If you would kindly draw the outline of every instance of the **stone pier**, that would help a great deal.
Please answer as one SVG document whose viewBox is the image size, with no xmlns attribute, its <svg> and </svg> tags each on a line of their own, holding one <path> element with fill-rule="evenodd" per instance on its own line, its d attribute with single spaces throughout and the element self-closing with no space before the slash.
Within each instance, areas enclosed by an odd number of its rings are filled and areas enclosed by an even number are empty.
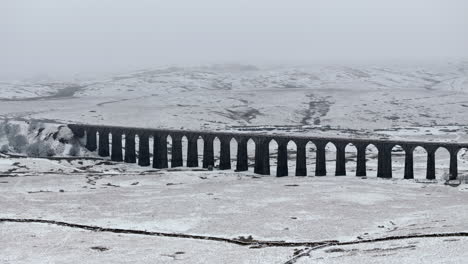
<svg viewBox="0 0 468 264">
<path fill-rule="evenodd" d="M 468 143 L 408 141 L 399 141 L 375 139 L 335 138 L 328 138 L 286 135 L 275 135 L 256 133 L 198 131 L 190 131 L 163 129 L 152 129 L 106 126 L 71 124 L 70 128 L 78 138 L 85 137 L 86 147 L 89 151 L 98 151 L 98 155 L 105 157 L 110 156 L 110 160 L 131 163 L 137 162 L 142 166 L 149 166 L 151 162 L 151 153 L 153 157 L 153 167 L 160 169 L 171 167 L 179 167 L 184 166 L 183 153 L 183 140 L 187 140 L 187 157 L 185 165 L 189 167 L 199 167 L 198 141 L 203 140 L 203 146 L 202 168 L 215 167 L 215 157 L 219 157 L 219 170 L 230 170 L 232 162 L 236 164 L 236 171 L 249 171 L 249 146 L 255 148 L 254 154 L 251 158 L 254 162 L 252 172 L 263 175 L 270 175 L 270 143 L 273 141 L 277 143 L 276 177 L 288 176 L 290 171 L 295 171 L 296 176 L 308 176 L 307 159 L 308 155 L 307 144 L 311 143 L 315 152 L 315 176 L 327 176 L 327 157 L 326 153 L 330 151 L 328 147 L 334 146 L 336 150 L 335 169 L 335 176 L 343 176 L 347 175 L 346 166 L 346 159 L 348 154 L 356 157 L 356 176 L 367 176 L 366 159 L 366 150 L 371 145 L 375 146 L 378 151 L 377 164 L 377 176 L 381 178 L 393 178 L 392 159 L 392 150 L 396 145 L 404 149 L 404 179 L 414 179 L 414 165 L 413 154 L 416 147 L 423 147 L 427 153 L 426 178 L 431 180 L 436 178 L 436 153 L 439 148 L 446 148 L 450 155 L 450 167 L 448 172 L 452 180 L 458 177 L 457 153 L 463 148 L 468 148 Z M 294 143 L 296 156 L 289 164 L 289 152 L 288 146 L 290 142 Z M 231 156 L 231 143 L 233 139 L 237 145 L 237 152 L 233 161 Z M 220 142 L 220 153 L 215 153 L 213 144 L 216 137 Z M 350 153 L 345 149 L 349 145 L 355 146 L 355 153 Z M 135 147 L 135 136 L 138 136 L 138 156 Z M 153 153 L 150 152 L 150 139 L 153 139 Z M 171 138 L 170 153 L 168 146 L 168 138 Z M 289 168 L 290 164 L 295 164 L 295 168 Z M 126 143 L 122 149 L 122 139 Z M 249 145 L 250 139 L 255 143 Z M 171 156 L 170 163 L 168 157 L 169 153 Z M 108 136 L 112 138 L 111 143 Z"/>
</svg>

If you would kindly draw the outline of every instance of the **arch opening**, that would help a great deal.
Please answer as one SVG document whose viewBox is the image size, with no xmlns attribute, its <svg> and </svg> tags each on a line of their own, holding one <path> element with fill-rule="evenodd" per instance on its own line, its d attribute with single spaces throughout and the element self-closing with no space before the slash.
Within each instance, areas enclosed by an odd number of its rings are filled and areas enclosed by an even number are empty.
<svg viewBox="0 0 468 264">
<path fill-rule="evenodd" d="M 188 144 L 188 140 L 187 136 L 183 135 L 181 139 L 182 149 L 182 165 L 183 163 L 186 167 L 187 165 L 187 160 Z"/>
<path fill-rule="evenodd" d="M 219 168 L 220 159 L 221 147 L 221 143 L 220 139 L 216 136 L 213 140 L 214 158 L 214 166 L 215 168 Z"/>
<path fill-rule="evenodd" d="M 295 142 L 291 140 L 288 140 L 286 144 L 287 155 L 287 162 L 288 174 L 289 176 L 293 176 L 296 175 L 296 167 L 297 165 L 296 160 L 297 158 L 298 148 Z"/>
<path fill-rule="evenodd" d="M 237 158 L 237 154 L 239 150 L 238 147 L 238 143 L 237 139 L 233 138 L 231 138 L 229 142 L 230 154 L 229 158 L 230 162 L 230 167 L 234 169 L 236 168 Z"/>
<path fill-rule="evenodd" d="M 462 148 L 458 151 L 457 155 L 458 179 L 460 179 L 460 181 L 464 183 L 468 183 L 468 148 Z"/>
<path fill-rule="evenodd" d="M 366 175 L 372 177 L 377 177 L 378 157 L 378 150 L 376 145 L 372 144 L 368 144 L 366 147 L 365 153 L 366 163 Z"/>
<path fill-rule="evenodd" d="M 171 167 L 172 167 L 172 163 L 173 157 L 172 152 L 173 154 L 173 142 L 172 137 L 169 133 L 166 138 L 167 146 L 167 152 L 168 166 Z"/>
<path fill-rule="evenodd" d="M 439 147 L 435 152 L 435 178 L 438 179 L 445 180 L 449 180 L 451 179 L 450 172 L 450 153 L 448 149 L 444 147 Z"/>
<path fill-rule="evenodd" d="M 403 178 L 404 177 L 405 167 L 405 161 L 406 155 L 405 151 L 401 145 L 394 145 L 391 150 L 391 156 L 392 164 L 391 162 L 392 173 L 393 177 L 399 178 Z"/>
<path fill-rule="evenodd" d="M 351 143 L 347 143 L 345 147 L 345 166 L 347 175 L 353 176 L 356 174 L 357 164 L 357 149 L 355 145 Z"/>
<path fill-rule="evenodd" d="M 247 161 L 248 165 L 247 166 L 249 171 L 253 171 L 255 162 L 255 156 L 256 146 L 254 140 L 251 138 L 250 137 L 247 141 Z"/>
<path fill-rule="evenodd" d="M 418 146 L 416 147 L 415 147 L 413 151 L 414 169 L 414 178 L 417 179 L 426 179 L 427 161 L 428 153 L 424 147 Z"/>
<path fill-rule="evenodd" d="M 326 172 L 324 176 L 327 175 L 335 175 L 336 171 L 336 153 L 337 149 L 334 143 L 330 142 L 327 142 L 325 146 L 325 156 Z M 317 151 L 316 150 L 316 155 L 320 154 Z"/>
<path fill-rule="evenodd" d="M 316 148 L 315 144 L 311 141 L 308 141 L 305 146 L 306 166 L 306 171 L 308 176 L 313 176 L 315 175 L 316 163 Z"/>
</svg>

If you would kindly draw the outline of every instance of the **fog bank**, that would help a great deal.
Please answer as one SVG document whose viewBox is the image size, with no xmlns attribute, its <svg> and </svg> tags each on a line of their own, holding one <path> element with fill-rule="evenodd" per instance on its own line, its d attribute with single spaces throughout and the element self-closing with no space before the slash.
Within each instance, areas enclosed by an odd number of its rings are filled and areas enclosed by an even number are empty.
<svg viewBox="0 0 468 264">
<path fill-rule="evenodd" d="M 294 0 L 290 1 L 270 0 L 197 0 L 136 0 L 132 1 L 114 0 L 18 0 L 12 1 L 0 0 L 2 7 L 0 11 L 0 78 L 25 78 L 37 75 L 67 75 L 124 71 L 171 64 L 240 63 L 332 63 L 382 61 L 448 60 L 468 57 L 468 2 L 463 0 L 402 0 L 386 1 L 364 0 Z"/>
</svg>

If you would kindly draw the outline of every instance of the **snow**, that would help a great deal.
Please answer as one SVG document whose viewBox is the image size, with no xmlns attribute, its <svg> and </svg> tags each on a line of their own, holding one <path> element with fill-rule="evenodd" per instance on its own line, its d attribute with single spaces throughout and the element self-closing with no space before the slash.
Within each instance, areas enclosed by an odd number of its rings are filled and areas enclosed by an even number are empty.
<svg viewBox="0 0 468 264">
<path fill-rule="evenodd" d="M 25 169 L 0 178 L 1 218 L 30 219 L 41 219 L 104 227 L 231 238 L 251 236 L 258 240 L 297 242 L 336 240 L 343 242 L 402 235 L 459 232 L 468 229 L 466 200 L 468 196 L 468 186 L 449 187 L 440 183 L 421 183 L 400 179 L 388 180 L 350 176 L 342 177 L 262 177 L 249 173 L 237 173 L 226 171 L 154 170 L 133 165 L 113 163 L 99 166 L 99 160 L 80 164 L 81 160 L 12 159 L 11 167 L 21 167 Z M 0 261 L 20 263 L 35 262 L 61 262 L 66 255 L 69 262 L 85 257 L 94 258 L 90 261 L 118 261 L 126 254 L 125 260 L 145 263 L 150 255 L 152 260 L 171 261 L 163 255 L 180 251 L 187 252 L 176 257 L 182 263 L 217 263 L 222 257 L 226 263 L 284 263 L 292 257 L 294 250 L 302 247 L 282 247 L 254 249 L 222 242 L 189 240 L 178 238 L 150 237 L 127 234 L 98 233 L 53 225 L 26 223 L 0 223 L 0 241 L 7 246 L 0 255 Z M 455 245 L 466 249 L 464 238 L 455 236 L 449 243 L 446 238 L 416 239 L 344 246 L 345 251 L 333 253 L 314 251 L 311 258 L 304 257 L 301 263 L 311 263 L 323 256 L 322 263 L 333 263 L 335 255 L 346 257 L 357 248 L 360 254 L 350 256 L 350 263 L 378 253 L 386 248 L 406 246 L 400 249 L 388 250 L 396 255 L 410 259 L 407 251 L 412 250 L 415 254 L 429 254 L 437 243 Z M 110 248 L 109 252 L 100 252 L 89 248 L 96 246 Z M 404 248 L 416 240 L 415 249 Z M 18 236 L 24 237 L 25 242 L 18 246 Z M 373 248 L 385 248 L 374 252 L 366 251 Z M 1 170 L 8 168 L 5 161 Z M 217 257 L 214 251 L 222 252 Z M 71 168 L 82 168 L 78 172 Z M 153 253 L 143 254 L 150 249 Z M 121 171 L 116 174 L 108 171 Z"/>
<path fill-rule="evenodd" d="M 214 66 L 210 67 L 164 68 L 147 70 L 121 75 L 90 79 L 50 82 L 50 98 L 40 94 L 35 98 L 27 94 L 23 96 L 28 101 L 12 100 L 4 83 L 0 98 L 4 98 L 0 107 L 0 114 L 11 119 L 29 119 L 52 120 L 60 122 L 79 122 L 100 124 L 195 129 L 263 129 L 273 128 L 273 132 L 322 134 L 331 135 L 371 136 L 414 137 L 443 137 L 447 140 L 466 140 L 465 114 L 467 102 L 466 93 L 468 63 L 464 62 L 447 63 L 416 65 L 361 65 L 339 66 L 268 66 L 255 68 Z M 35 86 L 38 82 L 31 82 L 27 91 L 39 91 Z M 401 129 L 411 132 L 403 135 L 397 133 Z M 75 91 L 71 97 L 62 91 Z M 448 129 L 456 130 L 443 133 Z"/>
<path fill-rule="evenodd" d="M 64 124 L 60 125 L 35 121 L 19 121 L 3 120 L 0 124 L 0 152 L 7 153 L 11 153 L 30 156 L 31 157 L 60 156 L 65 156 L 70 155 L 70 150 L 74 145 L 78 153 L 83 156 L 91 155 L 88 151 L 82 147 L 80 140 L 73 137 L 72 131 Z"/>
<path fill-rule="evenodd" d="M 0 255 L 0 261 L 7 263 L 74 263 L 78 262 L 87 263 L 127 263 L 131 262 L 138 263 L 195 263 L 280 263 L 292 252 L 291 248 L 248 249 L 250 248 L 209 241 L 195 241 L 187 239 L 174 239 L 168 238 L 118 235 L 110 233 L 99 233 L 33 224 L 29 227 L 20 226 L 12 224 L 3 224 L 5 228 L 0 239 L 2 243 L 2 251 L 9 253 Z M 42 244 L 38 241 L 49 241 Z M 102 248 L 101 250 L 92 248 Z"/>
<path fill-rule="evenodd" d="M 363 263 L 367 264 L 380 263 L 393 263 L 397 264 L 404 263 L 442 263 L 446 264 L 451 263 L 465 263 L 468 256 L 466 248 L 463 244 L 468 242 L 468 238 L 438 238 L 410 239 L 403 241 L 382 242 L 358 245 L 330 247 L 316 250 L 311 253 L 311 257 L 300 258 L 296 263 L 298 264 L 315 263 L 325 263 L 329 264 L 340 263 Z"/>
<path fill-rule="evenodd" d="M 445 185 L 449 159 L 448 151 L 441 149 L 436 152 L 436 181 L 425 181 L 426 153 L 421 147 L 415 150 L 415 180 L 403 180 L 404 158 L 402 150 L 395 146 L 392 155 L 394 180 L 376 179 L 376 149 L 371 145 L 367 152 L 368 178 L 354 177 L 356 157 L 353 146 L 346 147 L 347 177 L 289 177 L 257 176 L 250 171 L 243 173 L 228 171 L 193 171 L 186 168 L 160 170 L 98 159 L 96 153 L 85 151 L 82 142 L 73 138 L 65 123 L 84 123 L 159 128 L 258 131 L 266 133 L 406 139 L 467 142 L 466 118 L 468 73 L 467 61 L 419 65 L 277 66 L 220 65 L 180 68 L 176 67 L 144 70 L 132 73 L 91 79 L 0 82 L 0 117 L 9 120 L 0 123 L 0 218 L 43 219 L 103 227 L 231 238 L 251 236 L 255 239 L 294 242 L 333 240 L 345 242 L 395 236 L 467 232 L 468 160 L 465 149 L 458 153 L 460 185 Z M 0 263 L 75 263 L 82 260 L 87 263 L 120 262 L 158 263 L 283 263 L 310 250 L 310 246 L 253 248 L 223 242 L 182 238 L 94 232 L 49 224 L 0 222 Z M 318 248 L 297 259 L 296 263 L 462 263 L 467 257 L 466 238 L 459 236 L 434 238 L 415 238 Z M 31 158 L 15 158 L 15 154 L 47 156 L 47 151 L 31 151 L 35 144 L 42 150 L 50 148 L 57 159 Z M 327 147 L 327 169 L 329 176 L 334 174 L 335 149 L 330 143 Z M 314 175 L 315 159 L 314 146 L 310 143 L 307 147 L 308 175 Z M 295 146 L 291 142 L 288 146 L 289 175 L 295 175 Z M 277 143 L 271 142 L 271 175 L 275 174 Z M 69 157 L 71 146 L 80 146 L 79 158 Z M 249 165 L 253 163 L 253 142 L 249 142 Z M 231 141 L 233 164 L 237 146 Z M 219 140 L 214 141 L 215 154 L 219 152 Z M 203 143 L 199 141 L 200 163 Z"/>
</svg>

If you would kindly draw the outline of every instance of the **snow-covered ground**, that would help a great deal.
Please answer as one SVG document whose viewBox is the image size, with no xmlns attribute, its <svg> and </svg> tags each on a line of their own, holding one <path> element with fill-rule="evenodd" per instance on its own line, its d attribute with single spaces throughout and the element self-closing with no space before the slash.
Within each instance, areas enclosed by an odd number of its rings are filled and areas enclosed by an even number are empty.
<svg viewBox="0 0 468 264">
<path fill-rule="evenodd" d="M 83 142 L 74 138 L 65 124 L 71 122 L 158 128 L 258 131 L 276 133 L 450 141 L 468 141 L 466 110 L 468 106 L 468 62 L 449 63 L 409 65 L 298 66 L 273 66 L 220 65 L 188 68 L 170 67 L 89 79 L 0 82 L 0 117 L 9 120 L 0 123 L 0 263 L 100 263 L 107 262 L 176 263 L 463 263 L 468 256 L 466 243 L 468 187 L 465 183 L 468 173 L 468 158 L 464 149 L 459 154 L 460 184 L 444 185 L 448 166 L 448 152 L 439 149 L 436 154 L 437 181 L 425 181 L 426 152 L 418 147 L 415 153 L 415 181 L 402 180 L 404 155 L 397 147 L 393 152 L 394 180 L 376 179 L 376 149 L 368 149 L 368 178 L 354 177 L 356 156 L 352 147 L 347 148 L 347 177 L 260 177 L 249 172 L 207 171 L 182 169 L 155 170 L 130 164 L 117 164 L 99 158 L 83 148 Z M 330 144 L 327 150 L 327 170 L 333 176 L 335 153 Z M 314 175 L 315 157 L 313 146 L 308 146 L 308 175 Z M 290 143 L 289 149 L 290 175 L 294 175 L 295 147 Z M 272 143 L 270 149 L 273 176 L 276 162 L 276 145 Z M 249 147 L 250 166 L 253 162 L 253 147 Z M 236 146 L 232 144 L 231 156 L 235 158 Z M 419 237 L 423 235 L 435 236 L 441 234 L 446 237 Z M 215 142 L 215 151 L 219 149 L 219 142 Z"/>
<path fill-rule="evenodd" d="M 459 233 L 468 230 L 467 213 L 468 186 L 449 187 L 441 183 L 354 177 L 290 177 L 280 178 L 260 176 L 249 173 L 210 171 L 193 171 L 183 168 L 176 170 L 154 170 L 133 165 L 94 160 L 56 160 L 22 158 L 5 160 L 0 163 L 0 170 L 7 172 L 0 176 L 0 234 L 1 249 L 0 263 L 75 263 L 81 261 L 88 263 L 112 262 L 117 263 L 289 263 L 352 263 L 414 263 L 461 263 L 467 256 L 465 233 Z M 389 240 L 372 241 L 384 238 Z"/>
<path fill-rule="evenodd" d="M 240 65 L 223 65 L 200 67 L 170 67 L 84 80 L 44 81 L 13 83 L 0 83 L 0 116 L 13 119 L 34 119 L 116 125 L 202 129 L 243 130 L 270 130 L 287 133 L 323 133 L 328 135 L 345 134 L 382 137 L 389 136 L 404 138 L 436 136 L 441 139 L 456 140 L 466 140 L 466 112 L 468 105 L 467 87 L 468 81 L 468 62 L 404 65 L 301 66 L 260 67 Z"/>
</svg>

